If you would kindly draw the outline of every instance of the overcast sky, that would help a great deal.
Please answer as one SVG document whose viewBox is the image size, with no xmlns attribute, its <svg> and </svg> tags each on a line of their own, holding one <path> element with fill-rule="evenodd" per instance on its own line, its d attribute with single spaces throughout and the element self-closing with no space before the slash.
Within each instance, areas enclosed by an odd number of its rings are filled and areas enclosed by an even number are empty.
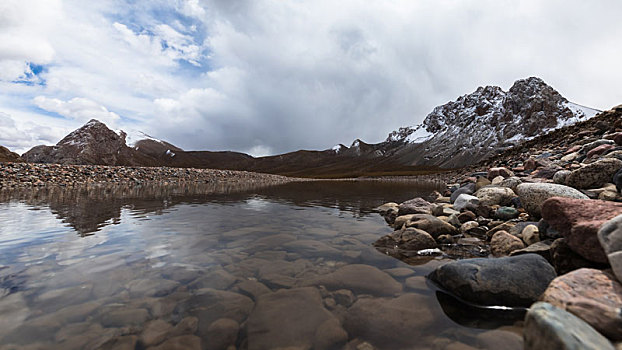
<svg viewBox="0 0 622 350">
<path fill-rule="evenodd" d="M 370 143 L 383 141 L 389 132 L 401 126 L 419 124 L 432 109 L 484 85 L 498 85 L 507 90 L 516 79 L 538 75 L 572 101 L 603 110 L 622 103 L 622 1 L 462 0 L 123 0 L 1 0 L 0 5 L 0 144 L 21 153 L 38 144 L 54 144 L 69 132 L 95 117 L 115 129 L 140 130 L 188 150 L 234 150 L 259 155 L 280 153 L 302 149 L 325 149 L 339 143 L 350 144 L 356 137 Z"/>
</svg>

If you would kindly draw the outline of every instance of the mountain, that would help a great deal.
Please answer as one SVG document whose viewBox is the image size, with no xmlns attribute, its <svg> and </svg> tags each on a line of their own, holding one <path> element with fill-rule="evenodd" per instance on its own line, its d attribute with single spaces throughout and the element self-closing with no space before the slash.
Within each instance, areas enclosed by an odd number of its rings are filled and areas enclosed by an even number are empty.
<svg viewBox="0 0 622 350">
<path fill-rule="evenodd" d="M 6 147 L 0 146 L 0 162 L 23 162 L 23 159 L 16 153 L 12 152 L 8 149 Z"/>
<path fill-rule="evenodd" d="M 54 146 L 36 146 L 22 156 L 26 161 L 49 163 L 187 167 L 244 170 L 304 177 L 346 177 L 382 175 L 412 175 L 466 166 L 498 154 L 521 143 L 560 128 L 592 117 L 599 111 L 572 103 L 539 78 L 532 77 L 516 81 L 507 92 L 496 86 L 479 87 L 475 92 L 460 97 L 456 100 L 437 107 L 418 125 L 403 127 L 390 133 L 385 141 L 375 144 L 368 144 L 357 138 L 349 147 L 341 144 L 324 151 L 302 150 L 279 155 L 256 158 L 246 154 L 236 152 L 186 151 L 174 145 L 139 132 L 112 131 L 103 123 L 93 120 L 70 134 Z"/>
<path fill-rule="evenodd" d="M 456 168 L 475 163 L 481 160 L 520 143 L 551 131 L 592 117 L 600 111 L 572 103 L 539 78 L 533 77 L 516 81 L 507 93 L 497 86 L 479 87 L 475 92 L 460 97 L 455 101 L 436 107 L 424 120 L 420 125 L 405 127 L 391 133 L 385 142 L 395 144 L 394 156 L 411 165 L 435 165 L 447 168 Z"/>
<path fill-rule="evenodd" d="M 21 156 L 26 162 L 41 163 L 120 165 L 133 166 L 154 166 L 159 164 L 154 159 L 136 151 L 126 145 L 124 134 L 115 132 L 108 128 L 105 124 L 93 119 L 80 128 L 70 133 L 54 146 L 36 146 Z"/>
</svg>

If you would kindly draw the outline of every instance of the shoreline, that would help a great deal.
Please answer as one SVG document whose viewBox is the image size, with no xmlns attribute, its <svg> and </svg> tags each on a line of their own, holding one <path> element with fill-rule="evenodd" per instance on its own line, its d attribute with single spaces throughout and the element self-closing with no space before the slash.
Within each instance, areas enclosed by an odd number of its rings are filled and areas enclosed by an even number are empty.
<svg viewBox="0 0 622 350">
<path fill-rule="evenodd" d="M 432 174 L 416 176 L 392 176 L 326 179 L 322 178 L 302 178 L 280 175 L 247 171 L 211 169 L 159 167 L 110 166 L 102 165 L 74 165 L 39 163 L 13 162 L 0 162 L 0 189 L 19 189 L 52 186 L 68 187 L 98 184 L 106 185 L 125 184 L 160 184 L 164 185 L 197 183 L 210 184 L 223 182 L 230 183 L 260 183 L 277 185 L 293 182 L 326 181 L 369 181 L 430 182 L 446 184 L 452 178 L 446 173 Z"/>
</svg>

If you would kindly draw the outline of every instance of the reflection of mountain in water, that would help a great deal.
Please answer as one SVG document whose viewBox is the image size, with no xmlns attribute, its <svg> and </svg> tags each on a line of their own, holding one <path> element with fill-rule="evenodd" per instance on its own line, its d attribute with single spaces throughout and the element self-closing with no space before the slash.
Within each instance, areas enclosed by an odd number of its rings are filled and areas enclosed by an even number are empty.
<svg viewBox="0 0 622 350">
<path fill-rule="evenodd" d="M 201 204 L 208 203 L 229 203 L 245 201 L 256 198 L 304 207 L 317 206 L 336 208 L 344 212 L 351 212 L 355 217 L 370 214 L 373 208 L 388 201 L 400 202 L 415 197 L 429 195 L 439 184 L 414 181 L 371 181 L 318 181 L 289 183 L 280 185 L 248 183 L 188 184 L 164 185 L 91 185 L 75 188 L 50 187 L 28 190 L 0 191 L 0 202 L 20 201 L 35 207 L 48 207 L 60 219 L 76 230 L 82 236 L 89 235 L 105 226 L 120 222 L 122 209 L 127 209 L 136 215 L 145 215 L 151 213 L 158 215 L 170 208 L 183 203 Z"/>
</svg>

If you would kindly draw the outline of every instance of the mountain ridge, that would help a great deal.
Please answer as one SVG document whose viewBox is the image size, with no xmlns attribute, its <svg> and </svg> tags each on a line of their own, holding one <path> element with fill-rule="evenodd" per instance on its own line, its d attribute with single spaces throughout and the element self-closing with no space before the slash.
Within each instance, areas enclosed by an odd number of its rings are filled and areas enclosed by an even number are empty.
<svg viewBox="0 0 622 350">
<path fill-rule="evenodd" d="M 301 150 L 273 156 L 255 157 L 239 152 L 186 151 L 172 144 L 140 133 L 129 136 L 123 131 L 112 131 L 103 123 L 93 120 L 68 135 L 54 146 L 36 146 L 22 156 L 26 161 L 41 163 L 158 166 L 208 168 L 255 171 L 294 176 L 321 177 L 339 177 L 368 175 L 413 174 L 468 166 L 550 131 L 593 117 L 599 111 L 570 102 L 554 89 L 537 77 L 517 80 L 507 92 L 496 86 L 479 87 L 473 93 L 464 95 L 455 100 L 434 108 L 421 124 L 404 127 L 390 133 L 385 141 L 375 144 L 368 144 L 357 138 L 349 147 L 341 144 L 326 150 Z"/>
</svg>

